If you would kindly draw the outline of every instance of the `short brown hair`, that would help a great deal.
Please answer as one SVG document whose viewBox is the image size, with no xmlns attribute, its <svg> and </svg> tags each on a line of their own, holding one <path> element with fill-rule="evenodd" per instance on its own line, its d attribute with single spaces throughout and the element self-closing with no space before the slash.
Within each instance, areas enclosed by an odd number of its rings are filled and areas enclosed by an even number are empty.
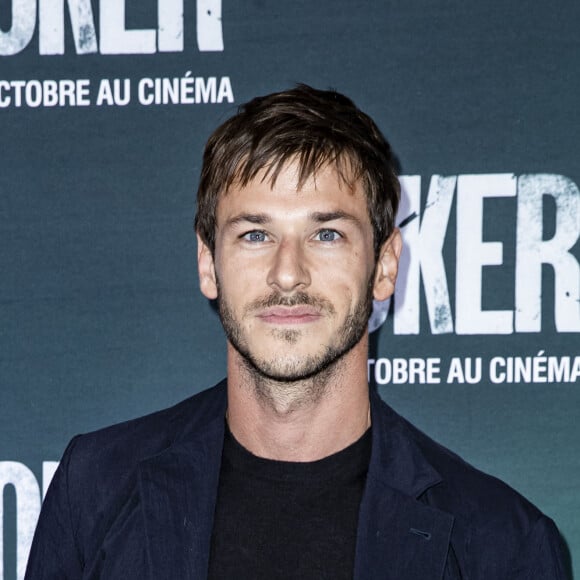
<svg viewBox="0 0 580 580">
<path fill-rule="evenodd" d="M 215 251 L 216 210 L 219 198 L 235 183 L 245 186 L 263 169 L 273 185 L 280 171 L 287 162 L 297 158 L 299 166 L 299 187 L 319 169 L 329 163 L 334 163 L 340 176 L 349 184 L 362 179 L 367 198 L 368 211 L 373 228 L 375 256 L 392 231 L 400 197 L 400 187 L 397 177 L 391 147 L 372 119 L 357 108 L 349 98 L 333 90 L 323 91 L 302 84 L 292 89 L 256 98 L 239 107 L 238 113 L 215 130 L 206 144 L 197 198 L 196 231 L 211 251 Z"/>
</svg>

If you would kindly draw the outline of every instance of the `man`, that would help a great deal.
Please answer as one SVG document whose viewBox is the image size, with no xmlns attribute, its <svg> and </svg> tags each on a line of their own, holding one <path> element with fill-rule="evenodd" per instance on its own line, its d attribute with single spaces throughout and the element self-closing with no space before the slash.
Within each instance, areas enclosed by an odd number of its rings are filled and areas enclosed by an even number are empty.
<svg viewBox="0 0 580 580">
<path fill-rule="evenodd" d="M 393 224 L 400 193 L 389 145 L 372 120 L 341 94 L 301 87 L 252 100 L 212 135 L 205 150 L 196 217 L 200 287 L 206 297 L 217 302 L 227 338 L 227 381 L 170 409 L 74 439 L 67 449 L 43 507 L 29 562 L 27 579 L 245 579 L 278 578 L 430 580 L 543 580 L 564 578 L 558 533 L 551 521 L 505 484 L 481 473 L 426 437 L 383 403 L 367 384 L 368 321 L 373 299 L 384 300 L 393 294 L 402 239 Z"/>
</svg>

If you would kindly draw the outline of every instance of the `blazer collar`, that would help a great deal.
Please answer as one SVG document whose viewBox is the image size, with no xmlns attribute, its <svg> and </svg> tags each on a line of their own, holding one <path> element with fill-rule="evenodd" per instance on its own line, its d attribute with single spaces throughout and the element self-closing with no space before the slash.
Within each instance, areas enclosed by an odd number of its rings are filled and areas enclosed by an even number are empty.
<svg viewBox="0 0 580 580">
<path fill-rule="evenodd" d="M 372 433 L 373 442 L 368 477 L 379 481 L 383 484 L 410 497 L 419 498 L 425 491 L 441 482 L 443 478 L 427 459 L 416 442 L 416 429 L 400 416 L 382 400 L 375 389 L 371 388 L 370 393 Z"/>
<path fill-rule="evenodd" d="M 211 536 L 218 485 L 224 434 L 224 421 L 227 402 L 225 380 L 208 395 L 202 402 L 207 405 L 200 413 L 197 408 L 195 419 L 185 424 L 171 446 L 159 454 L 140 463 L 140 494 L 142 498 L 146 540 L 151 580 L 173 580 L 177 578 L 207 578 Z"/>
<path fill-rule="evenodd" d="M 425 491 L 441 482 L 442 478 L 434 467 L 428 461 L 415 441 L 414 429 L 381 400 L 377 393 L 371 389 L 371 410 L 373 437 L 372 451 L 365 491 L 360 506 L 354 580 L 401 580 L 441 580 L 444 573 L 454 519 L 452 515 L 427 505 L 419 499 Z"/>
</svg>

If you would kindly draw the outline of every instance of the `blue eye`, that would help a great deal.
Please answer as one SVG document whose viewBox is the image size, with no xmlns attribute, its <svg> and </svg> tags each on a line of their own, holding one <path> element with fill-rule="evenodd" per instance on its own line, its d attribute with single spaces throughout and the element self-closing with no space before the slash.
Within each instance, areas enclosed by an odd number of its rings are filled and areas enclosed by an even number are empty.
<svg viewBox="0 0 580 580">
<path fill-rule="evenodd" d="M 337 231 L 330 229 L 324 229 L 319 231 L 316 235 L 316 239 L 323 242 L 332 242 L 337 240 L 342 237 Z"/>
<path fill-rule="evenodd" d="M 253 231 L 247 232 L 247 233 L 243 235 L 243 239 L 247 241 L 255 243 L 262 242 L 266 241 L 267 237 L 264 231 L 255 230 Z"/>
</svg>

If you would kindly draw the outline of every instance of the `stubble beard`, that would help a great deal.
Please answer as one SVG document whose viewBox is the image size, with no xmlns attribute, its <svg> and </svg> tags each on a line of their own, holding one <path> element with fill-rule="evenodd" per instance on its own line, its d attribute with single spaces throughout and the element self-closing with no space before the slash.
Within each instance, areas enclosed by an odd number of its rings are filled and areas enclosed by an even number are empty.
<svg viewBox="0 0 580 580">
<path fill-rule="evenodd" d="M 242 326 L 228 303 L 224 298 L 218 281 L 218 297 L 217 301 L 220 318 L 229 342 L 238 353 L 242 370 L 248 377 L 259 399 L 270 406 L 291 411 L 316 402 L 325 394 L 345 362 L 345 355 L 358 344 L 366 332 L 372 307 L 374 271 L 367 284 L 366 292 L 354 306 L 337 332 L 337 339 L 331 344 L 327 344 L 320 353 L 296 359 L 282 360 L 278 357 L 270 359 L 260 358 L 250 351 Z M 336 311 L 332 303 L 323 298 L 311 295 L 305 292 L 298 292 L 287 298 L 274 290 L 268 297 L 254 301 L 245 308 L 245 313 L 250 313 L 266 307 L 307 305 L 315 307 L 325 316 L 336 317 Z M 272 340 L 285 342 L 289 347 L 295 344 L 300 340 L 302 333 L 301 329 L 284 329 L 274 328 L 272 332 Z"/>
</svg>

